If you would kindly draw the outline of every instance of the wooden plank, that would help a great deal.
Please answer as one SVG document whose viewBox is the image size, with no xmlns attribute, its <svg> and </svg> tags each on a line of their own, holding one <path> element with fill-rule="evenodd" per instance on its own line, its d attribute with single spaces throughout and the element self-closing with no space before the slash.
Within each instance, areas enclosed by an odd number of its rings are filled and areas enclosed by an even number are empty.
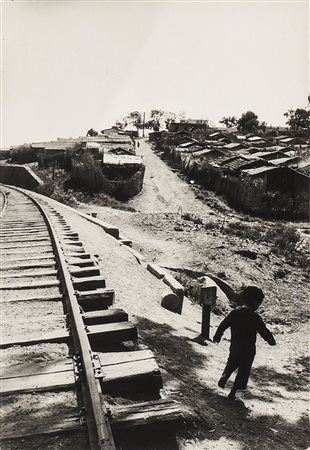
<svg viewBox="0 0 310 450">
<path fill-rule="evenodd" d="M 157 400 L 159 401 L 145 402 L 127 406 L 113 407 L 112 411 L 111 424 L 113 431 L 115 432 L 128 429 L 144 427 L 158 427 L 169 426 L 169 428 L 173 426 L 178 426 L 185 423 L 183 422 L 189 417 L 189 413 L 184 410 L 181 406 L 175 402 L 167 400 Z"/>
<path fill-rule="evenodd" d="M 94 267 L 95 265 L 95 264 L 94 260 L 90 259 L 72 258 L 67 259 L 67 261 L 70 267 Z"/>
<path fill-rule="evenodd" d="M 34 260 L 38 261 L 42 260 L 51 259 L 55 261 L 54 254 L 50 252 L 46 255 L 42 254 L 39 255 L 41 256 L 35 256 L 19 257 L 15 257 L 14 260 L 15 262 L 26 261 L 30 261 Z"/>
<path fill-rule="evenodd" d="M 46 229 L 38 229 L 35 231 L 31 230 L 25 231 L 15 231 L 9 230 L 5 231 L 0 228 L 0 237 L 3 238 L 7 238 L 5 237 L 12 238 L 32 238 L 35 236 L 46 237 L 50 236 L 49 235 Z"/>
<path fill-rule="evenodd" d="M 25 438 L 33 436 L 57 434 L 69 432 L 77 432 L 81 430 L 80 420 L 78 415 L 71 412 L 69 413 L 65 413 L 57 414 L 57 416 L 44 418 L 40 418 L 40 420 L 24 420 L 20 419 L 17 423 L 12 423 L 6 424 L 2 427 L 0 439 L 1 441 Z"/>
<path fill-rule="evenodd" d="M 26 339 L 21 339 L 17 341 L 2 341 L 0 344 L 0 348 L 8 348 L 14 346 L 27 346 L 39 344 L 44 343 L 62 343 L 67 342 L 70 336 L 68 331 L 64 330 L 58 331 L 47 333 L 36 338 Z"/>
<path fill-rule="evenodd" d="M 42 254 L 46 253 L 50 254 L 52 250 L 52 246 L 50 245 L 48 246 L 32 248 L 31 247 L 27 248 L 27 253 L 24 253 L 19 250 L 21 249 L 16 249 L 14 248 L 10 249 L 6 249 L 6 251 L 1 250 L 2 256 L 17 255 L 28 254 L 26 255 L 37 254 Z M 26 258 L 29 259 L 31 258 Z"/>
<path fill-rule="evenodd" d="M 50 239 L 48 234 L 44 235 L 44 236 L 36 234 L 35 236 L 27 238 L 28 237 L 17 238 L 19 237 L 10 236 L 10 240 L 6 237 L 2 236 L 4 245 L 5 244 L 9 244 L 32 242 L 43 242 L 45 241 L 50 242 Z"/>
<path fill-rule="evenodd" d="M 2 266 L 0 266 L 0 271 L 13 270 L 33 269 L 36 268 L 44 268 L 55 267 L 55 262 L 35 262 L 31 263 L 30 262 L 26 263 L 14 264 L 9 264 Z"/>
<path fill-rule="evenodd" d="M 79 248 L 83 246 L 82 242 L 74 240 L 69 239 L 69 240 L 65 238 L 64 240 L 63 238 L 63 244 L 66 248 L 67 246 L 72 247 L 70 246 L 74 247 L 78 247 Z"/>
<path fill-rule="evenodd" d="M 16 365 L 4 367 L 2 365 L 1 372 L 1 379 L 15 378 L 43 374 L 61 372 L 68 371 L 73 371 L 73 361 L 70 357 L 57 361 L 48 361 L 44 363 L 41 362 L 29 361 Z"/>
<path fill-rule="evenodd" d="M 101 276 L 95 276 L 82 278 L 72 277 L 73 288 L 79 291 L 101 288 L 105 288 L 106 285 L 104 277 L 100 275 Z"/>
<path fill-rule="evenodd" d="M 88 291 L 77 291 L 77 297 L 79 305 L 86 311 L 105 310 L 109 306 L 113 305 L 115 297 L 115 293 L 113 289 L 103 288 L 105 289 L 99 289 Z"/>
<path fill-rule="evenodd" d="M 62 249 L 65 255 L 68 256 L 74 256 L 76 255 L 81 256 L 78 254 L 85 254 L 85 249 L 82 247 L 76 247 L 69 245 L 64 245 L 64 246 Z"/>
<path fill-rule="evenodd" d="M 141 375 L 150 374 L 158 375 L 160 372 L 157 364 L 154 357 L 147 359 L 135 361 L 123 362 L 119 364 L 114 364 L 111 366 L 106 366 L 102 367 L 102 375 L 101 379 L 102 383 L 106 383 L 110 381 L 114 381 L 116 379 L 125 379 L 137 377 Z"/>
<path fill-rule="evenodd" d="M 3 221 L 2 222 L 3 226 L 5 229 L 4 225 L 8 224 L 10 225 L 6 228 L 14 229 L 12 228 L 19 228 L 17 229 L 23 228 L 27 229 L 37 226 L 41 226 L 39 225 L 45 226 L 45 230 L 46 228 L 46 226 L 44 221 L 36 221 L 22 220 L 22 223 L 21 221 L 11 220 L 5 220 Z"/>
<path fill-rule="evenodd" d="M 120 309 L 112 309 L 108 310 L 104 310 L 94 311 L 87 312 L 83 314 L 83 320 L 86 325 L 102 324 L 107 323 L 117 322 L 128 321 L 128 315 L 124 310 Z"/>
<path fill-rule="evenodd" d="M 8 250 L 13 249 L 18 249 L 29 248 L 36 249 L 39 247 L 51 247 L 51 243 L 50 240 L 47 241 L 43 243 L 41 242 L 37 243 L 33 243 L 18 245 L 14 245 L 10 244 L 7 246 L 2 246 L 0 247 L 0 251 Z"/>
<path fill-rule="evenodd" d="M 91 311 L 104 310 L 113 305 L 114 301 L 115 293 L 113 289 L 108 289 L 104 293 L 105 289 L 96 289 L 92 291 L 84 291 L 85 295 L 84 297 L 83 292 L 79 292 L 78 297 L 78 304 L 82 307 L 84 311 Z"/>
<path fill-rule="evenodd" d="M 19 302 L 36 301 L 62 301 L 62 297 L 60 295 L 50 296 L 46 295 L 48 296 L 36 296 L 17 298 L 15 296 L 10 298 L 1 299 L 1 303 Z"/>
<path fill-rule="evenodd" d="M 70 267 L 69 269 L 70 273 L 73 277 L 80 278 L 91 277 L 100 275 L 100 269 L 97 267 L 93 267 L 89 268 L 89 267 L 80 268 L 74 267 Z"/>
<path fill-rule="evenodd" d="M 13 284 L 13 283 L 5 285 L 6 284 L 1 284 L 0 286 L 0 290 L 5 290 L 26 289 L 39 288 L 52 287 L 56 287 L 60 286 L 60 282 L 58 280 L 54 279 L 55 280 L 37 281 L 33 282 L 25 284 L 26 283 L 20 284 Z"/>
<path fill-rule="evenodd" d="M 68 390 L 73 389 L 75 385 L 74 371 L 72 369 L 69 371 L 49 373 L 27 376 L 23 376 L 16 378 L 11 378 L 1 379 L 1 387 L 0 396 L 6 396 L 14 394 L 19 394 L 33 392 L 42 392 L 51 391 Z"/>
<path fill-rule="evenodd" d="M 135 326 L 130 322 L 122 322 L 118 323 L 114 323 L 87 326 L 88 331 L 87 335 L 92 346 L 93 344 L 97 348 L 109 344 L 109 345 L 126 341 L 132 341 L 137 339 L 137 330 Z"/>
<path fill-rule="evenodd" d="M 79 253 L 74 252 L 66 251 L 66 258 L 75 258 L 86 259 L 90 259 L 91 257 L 91 255 L 90 254 L 85 252 Z"/>
<path fill-rule="evenodd" d="M 35 277 L 50 276 L 57 276 L 57 273 L 59 273 L 55 270 L 44 270 L 46 271 L 26 272 L 28 271 L 24 272 L 15 273 L 11 274 L 1 275 L 1 279 L 5 280 L 13 278 Z"/>
<path fill-rule="evenodd" d="M 125 362 L 115 365 L 102 367 L 102 373 L 98 377 L 101 383 L 103 393 L 135 392 L 158 392 L 163 387 L 162 378 L 157 364 L 154 358 L 146 359 L 145 360 Z"/>
<path fill-rule="evenodd" d="M 49 235 L 46 226 L 42 227 L 38 227 L 29 229 L 30 228 L 23 228 L 19 229 L 11 228 L 6 228 L 0 227 L 0 235 L 3 236 L 7 235 L 16 236 L 24 236 L 26 235 L 31 236 L 39 234 L 43 234 Z"/>
<path fill-rule="evenodd" d="M 189 413 L 180 405 L 175 402 L 167 400 L 159 400 L 151 402 L 145 402 L 127 406 L 118 406 L 111 409 L 112 416 L 111 420 L 111 424 L 113 432 L 144 427 L 156 426 L 160 429 L 163 425 L 176 426 L 182 425 L 189 417 Z M 73 412 L 62 413 L 52 417 L 42 417 L 39 421 L 27 420 L 19 420 L 18 423 L 9 423 L 2 427 L 0 439 L 2 441 L 45 435 L 59 434 L 69 432 L 79 432 L 81 428 L 78 415 Z M 147 414 L 143 415 L 146 410 Z"/>
<path fill-rule="evenodd" d="M 102 367 L 115 365 L 125 363 L 127 362 L 140 361 L 154 358 L 154 353 L 150 350 L 136 350 L 138 351 L 118 352 L 106 352 L 104 353 L 98 352 L 100 363 Z"/>
</svg>

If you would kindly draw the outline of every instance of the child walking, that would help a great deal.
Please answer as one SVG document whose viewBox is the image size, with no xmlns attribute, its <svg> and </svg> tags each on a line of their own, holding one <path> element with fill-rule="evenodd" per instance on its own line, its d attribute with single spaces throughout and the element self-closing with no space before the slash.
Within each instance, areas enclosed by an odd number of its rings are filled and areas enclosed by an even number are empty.
<svg viewBox="0 0 310 450">
<path fill-rule="evenodd" d="M 263 301 L 264 295 L 262 290 L 254 286 L 247 286 L 243 292 L 244 305 L 233 310 L 220 324 L 214 336 L 213 341 L 219 343 L 224 332 L 227 328 L 231 327 L 231 341 L 230 350 L 226 366 L 218 383 L 219 387 L 224 388 L 227 381 L 233 372 L 238 370 L 233 386 L 228 396 L 229 399 L 234 400 L 236 395 L 237 390 L 242 390 L 246 389 L 251 369 L 252 364 L 254 360 L 256 351 L 256 336 L 258 332 L 269 345 L 277 345 L 272 334 L 267 328 L 259 314 L 255 312 L 259 307 Z"/>
</svg>

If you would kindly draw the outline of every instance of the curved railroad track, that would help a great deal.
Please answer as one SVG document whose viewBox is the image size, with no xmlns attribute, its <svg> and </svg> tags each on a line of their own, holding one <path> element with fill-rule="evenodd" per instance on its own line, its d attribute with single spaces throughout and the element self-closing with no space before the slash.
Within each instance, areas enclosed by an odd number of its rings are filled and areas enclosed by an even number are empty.
<svg viewBox="0 0 310 450">
<path fill-rule="evenodd" d="M 55 443 L 65 449 L 86 448 L 108 450 L 118 448 L 118 436 L 130 429 L 179 423 L 183 416 L 178 406 L 169 400 L 158 399 L 162 383 L 161 374 L 151 351 L 139 346 L 137 329 L 129 320 L 125 311 L 114 307 L 114 290 L 106 287 L 105 280 L 91 255 L 85 250 L 76 232 L 69 227 L 61 214 L 47 202 L 40 200 L 20 189 L 3 186 L 1 190 L 0 235 L 1 311 L 3 328 L 1 372 L 1 403 L 3 412 L 1 442 L 3 449 L 19 448 L 19 442 L 25 448 L 58 448 Z M 108 400 L 112 395 L 123 396 L 122 406 L 113 407 Z M 138 393 L 137 400 L 132 402 L 133 393 Z M 142 394 L 149 400 L 141 402 Z"/>
</svg>

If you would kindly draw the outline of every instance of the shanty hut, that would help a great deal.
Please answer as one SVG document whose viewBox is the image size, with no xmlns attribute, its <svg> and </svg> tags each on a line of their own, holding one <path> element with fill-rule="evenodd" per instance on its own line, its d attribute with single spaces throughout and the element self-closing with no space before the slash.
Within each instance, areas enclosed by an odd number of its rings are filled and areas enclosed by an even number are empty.
<svg viewBox="0 0 310 450">
<path fill-rule="evenodd" d="M 267 162 L 259 158 L 250 158 L 243 155 L 239 155 L 234 157 L 224 160 L 220 163 L 221 170 L 226 174 L 230 174 L 239 175 L 242 170 L 247 169 L 265 166 Z"/>
<path fill-rule="evenodd" d="M 302 159 L 301 157 L 297 156 L 293 157 L 288 157 L 271 159 L 268 161 L 272 164 L 283 167 L 295 167 L 297 168 L 299 163 Z"/>
<path fill-rule="evenodd" d="M 288 167 L 283 167 L 266 166 L 258 168 L 246 169 L 242 170 L 242 175 L 246 177 L 259 178 L 264 181 L 265 189 L 266 191 L 270 191 L 289 192 L 295 194 L 304 193 L 308 193 L 309 189 L 309 177 Z"/>
<path fill-rule="evenodd" d="M 103 173 L 107 179 L 111 190 L 115 196 L 123 200 L 127 199 L 139 193 L 143 186 L 143 181 L 145 169 L 145 166 L 141 157 L 133 155 L 117 155 L 110 152 L 102 155 L 102 169 Z"/>
</svg>

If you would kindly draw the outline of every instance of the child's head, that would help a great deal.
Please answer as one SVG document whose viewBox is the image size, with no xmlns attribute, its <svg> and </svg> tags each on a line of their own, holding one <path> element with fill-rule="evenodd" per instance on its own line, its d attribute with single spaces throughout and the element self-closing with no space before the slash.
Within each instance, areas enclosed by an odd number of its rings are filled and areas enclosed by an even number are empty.
<svg viewBox="0 0 310 450">
<path fill-rule="evenodd" d="M 245 305 L 254 310 L 257 310 L 263 301 L 264 295 L 263 291 L 259 288 L 255 286 L 248 286 L 244 289 L 243 294 L 243 300 Z"/>
</svg>

